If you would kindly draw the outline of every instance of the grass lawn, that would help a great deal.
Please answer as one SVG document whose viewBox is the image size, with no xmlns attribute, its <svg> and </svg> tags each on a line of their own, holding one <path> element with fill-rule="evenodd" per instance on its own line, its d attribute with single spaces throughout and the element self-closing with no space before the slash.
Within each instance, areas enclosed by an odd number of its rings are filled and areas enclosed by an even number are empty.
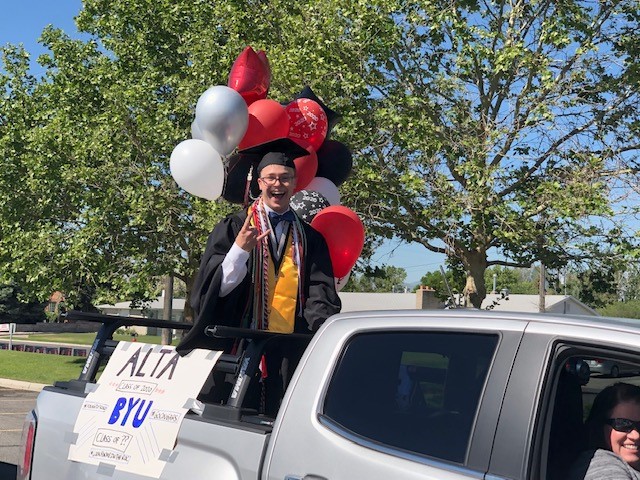
<svg viewBox="0 0 640 480">
<path fill-rule="evenodd" d="M 95 333 L 55 333 L 53 334 L 29 334 L 26 338 L 30 341 L 38 341 L 58 343 L 63 343 L 87 345 L 92 345 L 96 335 Z M 161 336 L 139 335 L 141 336 L 136 337 L 138 342 L 153 344 L 161 344 Z M 114 334 L 113 339 L 120 341 L 131 341 L 132 339 L 131 335 L 121 334 Z M 172 345 L 177 345 L 177 339 L 173 339 Z"/>
<path fill-rule="evenodd" d="M 53 384 L 55 381 L 77 379 L 85 363 L 85 358 L 60 355 L 4 350 L 0 350 L 0 378 L 46 384 Z M 27 336 L 14 336 L 14 343 L 23 340 L 84 345 L 91 345 L 95 338 L 96 333 L 62 333 L 58 334 L 31 334 Z M 138 342 L 157 344 L 161 344 L 161 336 L 141 336 L 136 337 Z M 114 340 L 125 341 L 131 341 L 132 337 L 128 335 L 114 334 Z M 177 345 L 179 339 L 174 339 L 172 345 Z"/>
<path fill-rule="evenodd" d="M 77 379 L 85 362 L 85 358 L 59 355 L 24 352 L 4 350 L 0 350 L 0 378 L 10 379 L 45 384 L 51 384 L 57 380 L 66 380 Z"/>
</svg>

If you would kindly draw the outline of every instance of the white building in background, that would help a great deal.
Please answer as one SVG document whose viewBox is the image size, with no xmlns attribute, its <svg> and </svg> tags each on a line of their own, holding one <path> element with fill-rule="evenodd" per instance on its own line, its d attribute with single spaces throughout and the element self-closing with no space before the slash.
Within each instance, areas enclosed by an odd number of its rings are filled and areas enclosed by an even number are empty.
<svg viewBox="0 0 640 480">
<path fill-rule="evenodd" d="M 414 293 L 375 293 L 343 292 L 339 293 L 342 303 L 342 312 L 377 310 L 415 309 L 427 308 L 431 309 L 444 308 L 444 304 L 435 298 L 433 290 L 425 286 Z M 123 316 L 133 316 L 153 318 L 163 318 L 164 297 L 160 296 L 142 307 L 131 307 L 131 302 L 120 302 L 113 305 L 106 304 L 96 306 L 102 313 Z M 185 305 L 185 299 L 174 298 L 172 306 L 172 320 L 179 321 L 183 320 L 183 313 Z"/>
<path fill-rule="evenodd" d="M 539 295 L 509 294 L 503 296 L 499 294 L 487 294 L 482 304 L 481 308 L 502 312 L 512 312 L 533 313 L 539 311 Z M 545 295 L 545 313 L 599 316 L 597 312 L 574 297 L 569 295 Z"/>
<path fill-rule="evenodd" d="M 414 293 L 377 293 L 339 292 L 342 303 L 342 312 L 381 310 L 442 309 L 445 305 L 435 297 L 433 290 L 428 287 L 422 287 Z M 504 296 L 500 294 L 488 294 L 482 304 L 482 308 L 502 312 L 512 312 L 533 313 L 539 311 L 539 295 L 508 294 Z M 163 318 L 164 297 L 161 296 L 142 307 L 131 308 L 131 302 L 120 302 L 113 305 L 101 305 L 97 307 L 102 313 L 114 315 L 154 318 Z M 597 312 L 573 297 L 562 295 L 546 295 L 545 300 L 546 313 L 587 315 L 598 316 Z M 185 299 L 173 299 L 171 320 L 182 321 L 185 304 Z M 139 334 L 158 334 L 159 329 L 135 327 Z"/>
<path fill-rule="evenodd" d="M 112 315 L 154 318 L 163 318 L 164 297 L 160 296 L 150 302 L 146 303 L 142 306 L 132 307 L 130 301 L 120 302 L 113 305 L 105 304 L 97 306 L 101 313 Z M 182 321 L 185 304 L 185 299 L 174 298 L 172 302 L 172 311 L 171 320 L 178 321 Z"/>
</svg>

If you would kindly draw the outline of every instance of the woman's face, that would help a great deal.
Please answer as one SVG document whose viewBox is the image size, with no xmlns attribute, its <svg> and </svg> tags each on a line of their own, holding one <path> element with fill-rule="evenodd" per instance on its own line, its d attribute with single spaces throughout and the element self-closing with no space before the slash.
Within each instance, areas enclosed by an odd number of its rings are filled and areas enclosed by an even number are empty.
<svg viewBox="0 0 640 480">
<path fill-rule="evenodd" d="M 610 450 L 619 456 L 635 469 L 640 471 L 640 433 L 637 429 L 633 429 L 628 433 L 616 431 L 611 425 L 605 425 L 605 441 Z M 640 419 L 640 404 L 633 402 L 621 402 L 612 411 L 609 418 L 623 418 L 638 422 Z"/>
</svg>

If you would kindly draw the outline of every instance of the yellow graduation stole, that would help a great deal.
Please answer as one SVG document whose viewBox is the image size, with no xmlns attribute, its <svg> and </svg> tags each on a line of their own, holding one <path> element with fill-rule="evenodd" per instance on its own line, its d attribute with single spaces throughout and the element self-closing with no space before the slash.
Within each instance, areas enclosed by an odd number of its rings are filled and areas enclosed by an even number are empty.
<svg viewBox="0 0 640 480">
<path fill-rule="evenodd" d="M 291 228 L 287 238 L 287 243 L 280 262 L 279 270 L 276 272 L 273 260 L 269 255 L 268 278 L 268 293 L 269 291 L 268 304 L 270 306 L 268 314 L 268 331 L 282 333 L 290 333 L 294 332 L 296 307 L 298 294 L 298 284 L 299 280 L 298 269 L 293 259 L 292 238 Z"/>
</svg>

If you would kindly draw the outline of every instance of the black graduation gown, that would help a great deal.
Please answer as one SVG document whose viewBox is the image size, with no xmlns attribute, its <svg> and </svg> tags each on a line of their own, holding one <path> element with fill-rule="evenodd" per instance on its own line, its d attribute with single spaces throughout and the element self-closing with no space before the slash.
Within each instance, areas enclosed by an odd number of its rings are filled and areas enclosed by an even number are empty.
<svg viewBox="0 0 640 480">
<path fill-rule="evenodd" d="M 247 273 L 244 279 L 227 296 L 220 298 L 219 293 L 222 277 L 221 264 L 236 238 L 245 221 L 247 213 L 243 211 L 227 217 L 218 224 L 209 236 L 198 274 L 191 292 L 190 303 L 194 310 L 195 316 L 194 325 L 176 348 L 180 354 L 185 354 L 195 348 L 212 348 L 220 350 L 228 350 L 233 342 L 225 341 L 216 341 L 205 336 L 204 329 L 211 325 L 222 325 L 239 327 L 246 312 L 252 308 L 253 291 L 251 274 Z M 294 332 L 299 333 L 313 333 L 330 316 L 340 311 L 341 302 L 335 289 L 334 277 L 327 245 L 322 235 L 305 222 L 301 222 L 306 236 L 307 246 L 303 259 L 304 265 L 303 292 L 306 300 L 301 318 L 297 308 Z M 250 255 L 248 266 L 253 261 Z"/>
</svg>

